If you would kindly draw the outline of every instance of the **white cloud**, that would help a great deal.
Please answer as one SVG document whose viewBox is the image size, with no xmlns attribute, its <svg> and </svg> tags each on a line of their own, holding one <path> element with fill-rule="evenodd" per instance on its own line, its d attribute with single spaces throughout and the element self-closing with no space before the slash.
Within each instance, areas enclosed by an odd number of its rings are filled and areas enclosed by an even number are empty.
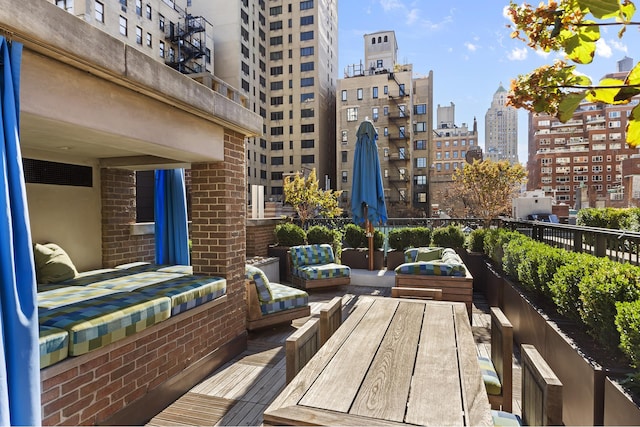
<svg viewBox="0 0 640 427">
<path fill-rule="evenodd" d="M 380 4 L 385 12 L 387 12 L 394 9 L 404 9 L 405 7 L 403 3 L 401 1 L 397 0 L 380 0 Z"/>
<path fill-rule="evenodd" d="M 414 8 L 409 11 L 407 15 L 407 25 L 411 26 L 413 24 L 419 20 L 419 10 Z"/>
<path fill-rule="evenodd" d="M 465 46 L 469 51 L 474 52 L 478 49 L 478 46 L 474 44 L 469 42 L 465 42 Z"/>
<path fill-rule="evenodd" d="M 624 54 L 628 53 L 628 46 L 616 39 L 611 39 L 608 43 L 614 49 L 626 53 Z"/>
<path fill-rule="evenodd" d="M 545 52 L 547 51 L 537 49 L 536 51 L 535 49 L 535 54 L 540 57 L 542 58 L 546 58 L 550 56 L 551 54 L 551 52 Z"/>
<path fill-rule="evenodd" d="M 606 58 L 610 58 L 613 54 L 611 46 L 607 44 L 606 40 L 601 38 L 602 39 L 597 40 L 596 43 L 596 55 Z"/>
<path fill-rule="evenodd" d="M 514 61 L 522 61 L 526 59 L 528 55 L 528 52 L 526 47 L 522 47 L 524 48 L 515 48 L 510 52 L 507 55 L 508 59 Z"/>
</svg>

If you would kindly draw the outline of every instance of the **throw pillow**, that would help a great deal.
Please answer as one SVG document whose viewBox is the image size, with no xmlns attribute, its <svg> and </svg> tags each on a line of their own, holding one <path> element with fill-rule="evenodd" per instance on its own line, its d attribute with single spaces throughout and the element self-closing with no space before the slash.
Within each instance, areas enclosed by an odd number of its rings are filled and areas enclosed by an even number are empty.
<svg viewBox="0 0 640 427">
<path fill-rule="evenodd" d="M 59 246 L 53 243 L 41 244 L 36 243 L 33 248 L 37 283 L 42 284 L 55 283 L 74 278 L 78 273 L 68 254 Z"/>
</svg>

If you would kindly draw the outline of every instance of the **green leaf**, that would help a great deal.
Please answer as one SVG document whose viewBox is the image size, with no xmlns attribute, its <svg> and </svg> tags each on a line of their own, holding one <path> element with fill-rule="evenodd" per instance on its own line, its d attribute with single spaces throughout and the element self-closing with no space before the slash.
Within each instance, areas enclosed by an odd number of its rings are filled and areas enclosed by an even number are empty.
<svg viewBox="0 0 640 427">
<path fill-rule="evenodd" d="M 621 19 L 622 17 L 624 22 L 630 22 L 633 17 L 636 11 L 635 5 L 630 2 L 621 6 Z"/>
<path fill-rule="evenodd" d="M 619 87 L 624 85 L 624 82 L 618 79 L 609 78 L 605 78 L 600 81 L 598 85 L 599 87 L 591 91 L 587 96 L 587 100 L 591 102 L 602 102 L 610 104 L 619 104 L 626 102 L 616 101 L 616 97 L 617 97 L 621 90 Z M 615 86 L 611 88 L 606 86 Z"/>
<path fill-rule="evenodd" d="M 640 63 L 639 61 L 629 73 L 626 78 L 625 80 L 625 84 L 629 85 L 633 85 L 640 84 Z"/>
<path fill-rule="evenodd" d="M 558 110 L 558 119 L 564 123 L 571 119 L 575 110 L 576 110 L 582 100 L 585 98 L 586 92 L 582 91 L 583 92 L 574 92 L 570 93 L 563 97 L 559 105 Z"/>
<path fill-rule="evenodd" d="M 631 112 L 628 122 L 626 131 L 627 133 L 627 142 L 630 147 L 635 148 L 640 146 L 640 104 L 634 107 Z"/>
<path fill-rule="evenodd" d="M 584 64 L 590 63 L 592 61 L 595 54 L 596 47 L 595 43 L 600 37 L 599 27 L 582 27 L 575 35 L 568 30 L 563 30 L 561 33 L 561 38 L 564 39 L 563 44 L 565 51 L 571 60 L 577 63 Z"/>
<path fill-rule="evenodd" d="M 577 2 L 582 9 L 588 8 L 593 15 L 595 17 L 599 19 L 606 19 L 614 17 L 618 15 L 619 9 L 619 0 L 579 0 Z"/>
</svg>

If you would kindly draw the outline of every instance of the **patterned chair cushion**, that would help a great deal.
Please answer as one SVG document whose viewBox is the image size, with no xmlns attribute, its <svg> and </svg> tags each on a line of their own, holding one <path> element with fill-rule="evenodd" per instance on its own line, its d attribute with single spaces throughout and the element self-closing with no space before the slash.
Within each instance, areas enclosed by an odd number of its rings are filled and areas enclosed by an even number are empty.
<svg viewBox="0 0 640 427">
<path fill-rule="evenodd" d="M 259 301 L 264 303 L 269 302 L 272 298 L 272 292 L 270 286 L 269 280 L 262 270 L 260 268 L 247 264 L 245 266 L 245 277 L 247 280 L 251 280 L 255 283 Z"/>
<path fill-rule="evenodd" d="M 138 293 L 116 293 L 51 309 L 39 308 L 39 322 L 41 326 L 47 326 L 65 330 L 69 333 L 69 355 L 76 356 L 104 346 L 139 332 L 170 317 L 171 307 L 171 300 L 167 297 L 157 297 L 151 298 Z"/>
<path fill-rule="evenodd" d="M 90 288 L 83 286 L 71 286 L 57 287 L 50 285 L 45 285 L 37 295 L 37 304 L 39 308 L 46 309 L 52 309 L 85 301 L 103 296 L 118 293 L 115 291 L 106 289 L 94 288 Z"/>
<path fill-rule="evenodd" d="M 428 262 L 420 261 L 416 262 L 406 263 L 402 264 L 395 269 L 396 274 L 426 275 L 445 276 L 454 276 L 461 277 L 466 275 L 466 270 L 464 265 L 459 263 L 447 263 L 439 261 L 430 261 Z"/>
<path fill-rule="evenodd" d="M 516 427 L 522 425 L 522 421 L 520 417 L 516 415 L 509 412 L 494 410 L 490 411 L 492 412 L 493 425 L 497 427 Z"/>
<path fill-rule="evenodd" d="M 69 335 L 67 331 L 60 329 L 41 325 L 39 329 L 39 342 L 40 364 L 41 369 L 54 364 L 64 359 L 68 356 L 69 345 L 68 344 L 68 337 Z"/>
<path fill-rule="evenodd" d="M 344 265 L 332 263 L 320 265 L 310 265 L 298 267 L 293 269 L 292 274 L 297 277 L 301 278 L 305 280 L 327 279 L 331 278 L 350 277 L 350 267 Z"/>
<path fill-rule="evenodd" d="M 500 380 L 493 364 L 490 358 L 484 357 L 478 357 L 481 372 L 486 389 L 488 394 L 493 395 L 500 395 L 502 391 Z"/>
<path fill-rule="evenodd" d="M 308 293 L 299 289 L 272 282 L 270 285 L 273 298 L 268 302 L 260 304 L 262 314 L 265 315 L 299 307 L 306 307 L 308 304 Z"/>
<path fill-rule="evenodd" d="M 309 265 L 328 264 L 336 262 L 331 245 L 327 244 L 313 244 L 311 245 L 306 245 L 292 246 L 289 250 L 291 256 L 292 266 L 295 268 Z"/>
</svg>

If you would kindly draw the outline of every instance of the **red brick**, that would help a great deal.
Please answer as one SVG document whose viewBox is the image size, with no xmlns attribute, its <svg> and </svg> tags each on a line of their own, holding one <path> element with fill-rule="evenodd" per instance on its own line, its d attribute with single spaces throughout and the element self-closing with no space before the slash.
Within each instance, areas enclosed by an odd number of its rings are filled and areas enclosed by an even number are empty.
<svg viewBox="0 0 640 427">
<path fill-rule="evenodd" d="M 78 376 L 72 380 L 66 383 L 62 384 L 61 388 L 62 394 L 66 394 L 75 389 L 79 388 L 83 385 L 93 380 L 94 376 L 93 372 L 88 372 L 83 375 Z"/>
<path fill-rule="evenodd" d="M 76 414 L 79 414 L 83 409 L 92 404 L 94 400 L 93 396 L 87 396 L 82 398 L 71 405 L 63 409 L 62 412 L 64 418 L 68 418 Z"/>
<path fill-rule="evenodd" d="M 64 395 L 58 399 L 49 403 L 43 407 L 43 411 L 45 416 L 47 416 L 52 413 L 62 409 L 70 405 L 78 399 L 79 395 L 78 390 L 74 390 L 74 391 L 66 395 Z"/>
</svg>

